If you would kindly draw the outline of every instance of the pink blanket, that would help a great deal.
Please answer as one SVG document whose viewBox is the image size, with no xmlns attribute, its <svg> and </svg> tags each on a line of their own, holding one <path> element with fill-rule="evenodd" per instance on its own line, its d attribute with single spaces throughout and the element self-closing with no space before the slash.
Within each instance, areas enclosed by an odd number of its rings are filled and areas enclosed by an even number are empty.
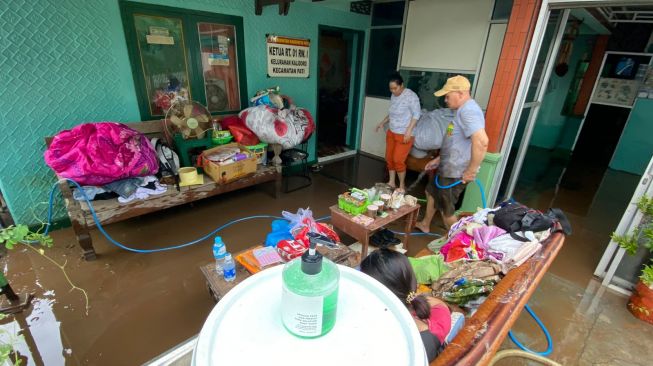
<svg viewBox="0 0 653 366">
<path fill-rule="evenodd" d="M 55 136 L 50 146 L 44 154 L 45 161 L 59 176 L 71 179 L 83 185 L 103 185 L 116 180 L 139 176 L 154 175 L 158 170 L 158 164 L 155 152 L 147 138 L 139 132 L 130 128 L 124 124 L 114 122 L 82 123 L 70 130 L 62 131 Z"/>
</svg>

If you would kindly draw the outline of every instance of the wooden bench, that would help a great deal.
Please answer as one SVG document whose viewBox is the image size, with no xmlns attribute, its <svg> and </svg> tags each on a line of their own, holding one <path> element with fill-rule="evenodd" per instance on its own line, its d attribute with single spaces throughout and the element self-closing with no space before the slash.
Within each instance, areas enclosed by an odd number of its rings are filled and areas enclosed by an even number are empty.
<svg viewBox="0 0 653 366">
<path fill-rule="evenodd" d="M 208 175 L 204 175 L 204 184 L 185 187 L 181 187 L 179 191 L 173 186 L 168 186 L 168 190 L 163 194 L 150 197 L 144 200 L 137 200 L 124 204 L 119 203 L 117 199 L 92 201 L 93 207 L 100 223 L 104 225 L 121 221 L 134 217 L 229 192 L 243 188 L 268 182 L 274 182 L 274 197 L 278 197 L 280 191 L 282 175 L 280 167 L 259 165 L 255 173 L 232 182 L 224 184 L 217 184 Z M 86 202 L 77 201 L 73 198 L 71 184 L 61 182 L 59 184 L 76 238 L 86 260 L 92 260 L 96 258 L 96 253 L 93 247 L 89 231 L 96 224 Z M 158 137 L 170 141 L 167 137 L 161 120 L 127 123 L 130 127 L 144 134 L 149 138 Z M 48 148 L 52 141 L 53 137 L 45 138 Z"/>
<path fill-rule="evenodd" d="M 465 325 L 452 341 L 436 359 L 429 366 L 477 365 L 487 365 L 491 363 L 492 359 L 521 313 L 524 307 L 537 288 L 545 274 L 562 247 L 565 238 L 564 234 L 559 232 L 552 235 L 542 243 L 543 248 L 520 266 L 511 270 L 496 286 L 486 299 L 472 316 L 465 319 Z M 433 254 L 430 250 L 424 249 L 416 257 Z"/>
</svg>

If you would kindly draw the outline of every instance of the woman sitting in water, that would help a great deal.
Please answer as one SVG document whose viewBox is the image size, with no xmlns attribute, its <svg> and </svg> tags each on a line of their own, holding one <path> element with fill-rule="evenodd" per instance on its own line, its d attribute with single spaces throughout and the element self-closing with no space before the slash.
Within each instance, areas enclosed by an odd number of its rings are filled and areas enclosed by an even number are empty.
<svg viewBox="0 0 653 366">
<path fill-rule="evenodd" d="M 408 308 L 414 319 L 425 347 L 428 358 L 430 363 L 437 356 L 444 341 L 451 328 L 451 313 L 446 304 L 440 300 L 430 296 L 416 295 L 417 282 L 413 269 L 408 260 L 403 254 L 390 249 L 380 249 L 373 252 L 361 262 L 361 271 L 379 281 L 398 297 Z"/>
</svg>

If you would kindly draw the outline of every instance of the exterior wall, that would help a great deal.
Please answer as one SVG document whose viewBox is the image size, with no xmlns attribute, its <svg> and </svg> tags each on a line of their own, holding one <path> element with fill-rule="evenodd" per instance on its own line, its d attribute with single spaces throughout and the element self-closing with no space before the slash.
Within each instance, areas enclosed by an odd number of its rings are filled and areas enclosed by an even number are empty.
<svg viewBox="0 0 653 366">
<path fill-rule="evenodd" d="M 509 121 L 521 77 L 541 4 L 541 0 L 515 0 L 509 21 L 501 52 L 486 114 L 486 129 L 490 139 L 489 152 L 499 152 L 501 147 Z"/>
<path fill-rule="evenodd" d="M 3 132 L 0 137 L 0 186 L 16 223 L 35 223 L 45 218 L 47 195 L 55 177 L 43 161 L 44 137 L 84 122 L 95 121 L 136 121 L 140 119 L 119 8 L 118 0 L 43 0 L 37 5 L 25 0 L 5 2 L 0 12 L 0 74 L 4 83 L 0 93 L 0 124 Z M 264 8 L 262 16 L 254 15 L 254 0 L 143 0 L 142 2 L 239 16 L 243 17 L 245 38 L 248 94 L 268 86 L 279 85 L 283 93 L 293 97 L 297 105 L 306 108 L 315 116 L 317 101 L 317 44 L 319 24 L 362 30 L 368 30 L 370 17 L 301 2 L 292 3 L 288 16 L 280 16 L 276 6 Z M 307 79 L 267 79 L 266 74 L 265 33 L 311 38 L 311 76 Z M 315 153 L 315 135 L 311 142 L 311 155 Z"/>
</svg>

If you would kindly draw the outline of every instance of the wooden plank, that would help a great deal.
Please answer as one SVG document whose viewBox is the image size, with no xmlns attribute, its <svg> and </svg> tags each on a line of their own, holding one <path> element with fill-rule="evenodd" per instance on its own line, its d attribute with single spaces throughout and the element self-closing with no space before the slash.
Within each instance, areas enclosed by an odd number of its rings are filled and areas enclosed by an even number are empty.
<svg viewBox="0 0 653 366">
<path fill-rule="evenodd" d="M 179 193 L 174 186 L 169 186 L 167 191 L 162 195 L 152 196 L 145 200 L 138 200 L 125 204 L 120 204 L 117 199 L 98 201 L 93 201 L 93 206 L 99 219 L 102 224 L 108 224 L 149 213 L 191 202 L 262 183 L 275 181 L 281 173 L 277 167 L 259 167 L 256 173 L 227 184 L 217 184 L 205 175 L 205 184 L 196 186 L 183 187 Z M 85 201 L 79 203 L 89 226 L 96 226 Z"/>
<path fill-rule="evenodd" d="M 543 242 L 543 248 L 523 264 L 512 270 L 501 280 L 472 317 L 466 319 L 465 326 L 437 358 L 429 366 L 462 365 L 488 365 L 504 340 L 507 334 L 518 318 L 522 310 L 536 289 L 543 277 L 562 247 L 565 238 L 562 233 L 556 233 Z"/>
</svg>

